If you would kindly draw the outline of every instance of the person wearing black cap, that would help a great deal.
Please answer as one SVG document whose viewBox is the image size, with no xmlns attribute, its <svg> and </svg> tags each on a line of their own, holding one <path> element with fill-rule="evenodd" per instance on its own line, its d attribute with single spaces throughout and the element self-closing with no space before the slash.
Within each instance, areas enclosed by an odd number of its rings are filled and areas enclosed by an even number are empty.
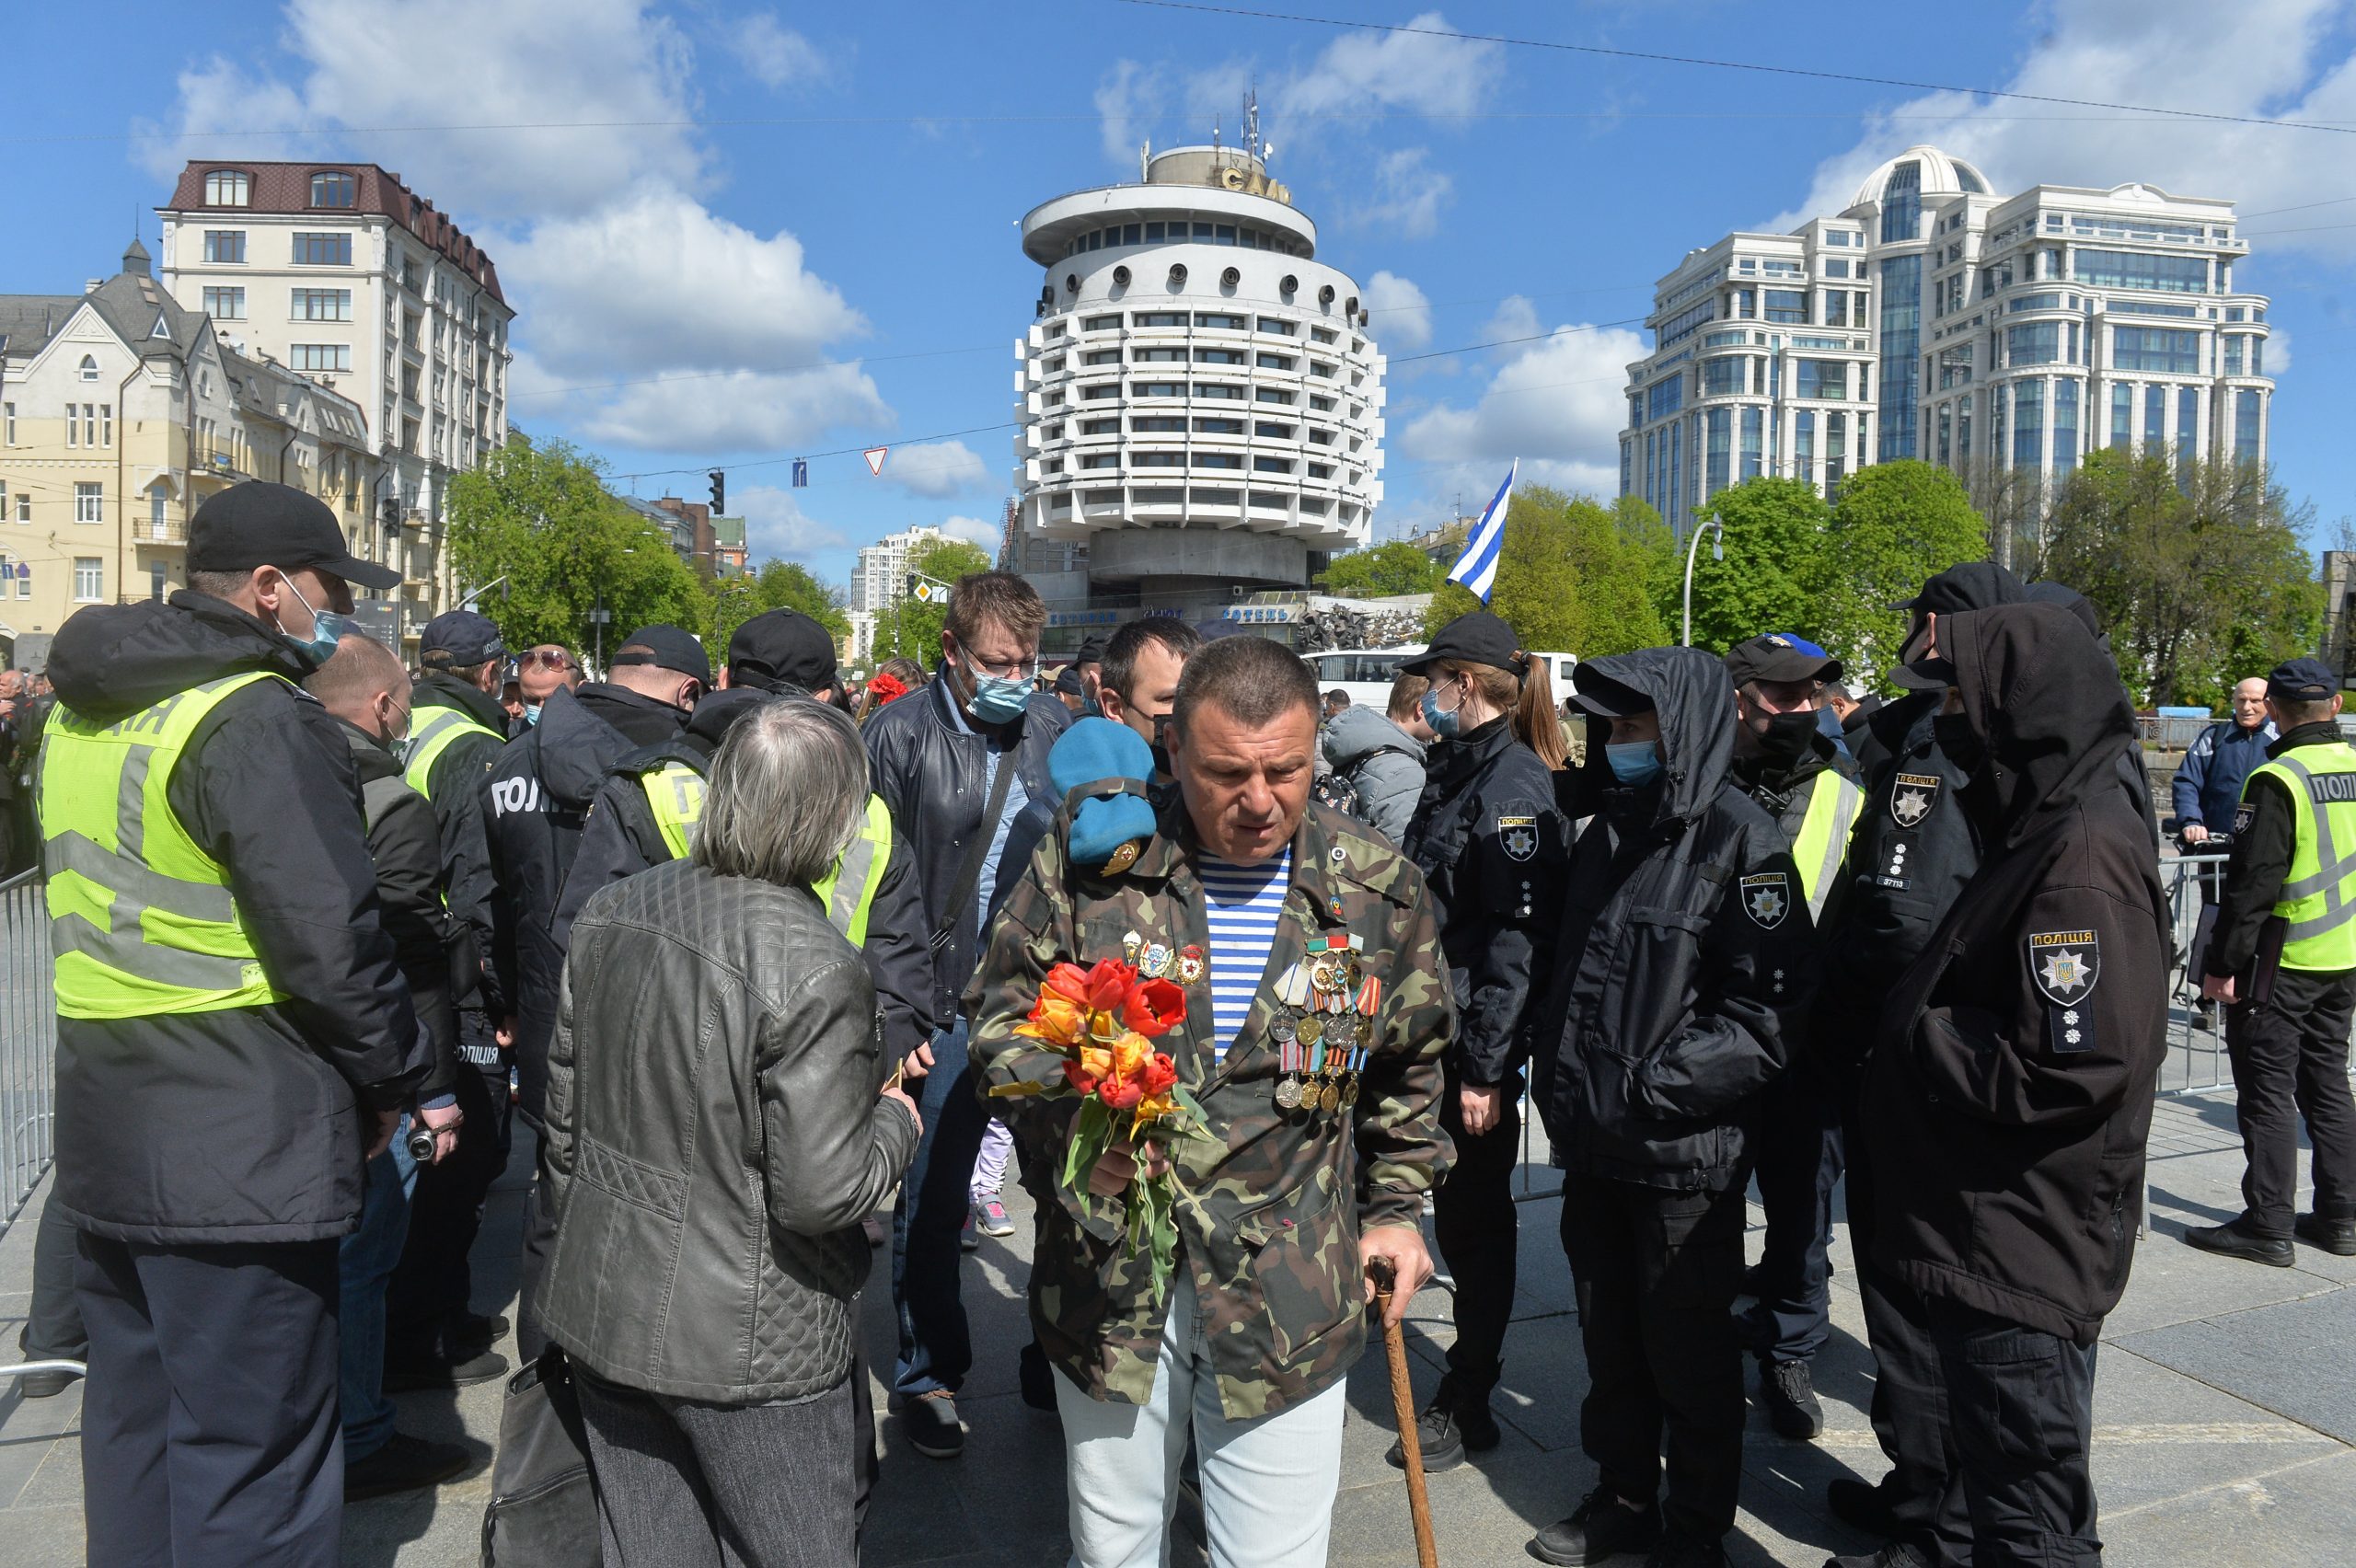
<svg viewBox="0 0 2356 1568">
<path fill-rule="evenodd" d="M 1889 1289 L 1873 1260 L 1870 1148 L 1856 1105 L 1863 1063 L 1888 986 L 1922 951 L 1981 861 L 1981 836 L 1960 801 L 1970 771 L 1954 757 L 1971 746 L 1969 726 L 1950 688 L 1902 671 L 1891 675 L 1908 692 L 1874 711 L 1854 739 L 1865 800 L 1848 843 L 1847 887 L 1820 945 L 1824 974 L 1807 1031 L 1816 1062 L 1832 1079 L 1840 1107 L 1856 1281 L 1877 1369 L 1868 1415 L 1891 1468 L 1876 1484 L 1845 1475 L 1828 1483 L 1826 1500 L 1836 1516 L 1881 1539 L 1904 1543 L 1932 1563 L 1969 1561 L 1969 1526 L 1946 1453 L 1944 1419 L 1926 1391 L 1935 1387 L 1935 1356 L 1927 1324 L 1904 1311 L 1909 1296 Z M 2023 602 L 2027 586 L 2001 564 L 1976 560 L 1944 570 L 1897 607 L 1911 613 L 1900 660 L 1923 659 L 1934 646 L 1939 627 L 1956 613 Z"/>
<path fill-rule="evenodd" d="M 1075 712 L 1075 716 L 1095 716 L 1099 711 L 1099 696 L 1103 678 L 1106 661 L 1106 645 L 1103 640 L 1091 637 L 1082 643 L 1069 667 L 1077 673 L 1081 686 L 1082 704 Z"/>
<path fill-rule="evenodd" d="M 456 996 L 457 1050 L 466 1070 L 457 1079 L 458 1101 L 466 1118 L 455 1156 L 418 1172 L 407 1241 L 388 1292 L 386 1360 L 392 1387 L 401 1388 L 414 1376 L 430 1387 L 441 1380 L 443 1366 L 479 1360 L 507 1326 L 502 1320 L 473 1311 L 470 1256 L 487 1193 L 505 1167 L 509 1145 L 509 1060 L 499 1036 L 513 1030 L 512 1009 L 491 960 L 501 925 L 493 907 L 499 894 L 492 871 L 482 807 L 482 785 L 504 749 L 508 724 L 496 698 L 509 661 L 498 626 L 479 613 L 455 609 L 431 620 L 421 634 L 419 658 L 423 673 L 410 690 L 410 717 L 403 778 L 432 807 L 443 854 L 448 909 L 463 934 L 453 962 L 461 988 Z"/>
<path fill-rule="evenodd" d="M 548 1043 L 554 1029 L 557 994 L 565 954 L 556 918 L 559 901 L 573 864 L 592 800 L 615 764 L 630 751 L 674 738 L 713 678 L 709 658 L 698 639 L 676 627 L 656 624 L 631 633 L 611 658 L 611 679 L 550 692 L 537 724 L 505 748 L 482 790 L 502 927 L 495 958 L 503 992 L 514 1003 L 517 1022 L 510 1043 L 517 1070 L 519 1112 L 537 1130 L 542 1124 Z M 537 1185 L 526 1209 L 518 1342 L 524 1359 L 536 1360 L 547 1343 L 530 1318 L 529 1303 L 552 1226 Z"/>
<path fill-rule="evenodd" d="M 2246 1156 L 2243 1214 L 2222 1226 L 2187 1229 L 2185 1240 L 2203 1250 L 2285 1268 L 2294 1263 L 2293 1235 L 2337 1256 L 2356 1255 L 2356 1111 L 2347 1077 L 2351 1015 L 2356 1015 L 2356 864 L 2339 846 L 2356 845 L 2356 750 L 2341 737 L 2339 685 L 2327 665 L 2309 657 L 2281 663 L 2267 679 L 2267 709 L 2281 734 L 2248 778 L 2233 824 L 2234 842 L 2213 934 L 2200 961 L 2204 997 L 2228 1004 L 2226 1034 Z M 2314 1209 L 2295 1216 L 2297 1124 L 2303 1118 L 2312 1147 Z"/>
<path fill-rule="evenodd" d="M 1426 758 L 1426 779 L 1400 843 L 1431 891 L 1458 1020 L 1457 1036 L 1446 1059 L 1440 1121 L 1456 1147 L 1456 1163 L 1434 1196 L 1436 1239 L 1456 1284 L 1448 1374 L 1417 1423 L 1426 1468 L 1446 1470 L 1500 1442 L 1499 1429 L 1490 1409 L 1516 1286 L 1518 1224 L 1509 1179 L 1519 1161 L 1525 1014 L 1547 971 L 1570 829 L 1556 805 L 1552 769 L 1560 761 L 1560 737 L 1545 662 L 1530 658 L 1505 620 L 1477 610 L 1450 621 L 1404 670 L 1429 678 L 1422 710 L 1438 736 Z M 1394 1445 L 1391 1462 L 1404 1466 L 1403 1449 Z"/>
<path fill-rule="evenodd" d="M 1573 848 L 1546 1000 L 1531 1018 L 1533 1094 L 1565 1178 L 1561 1237 L 1574 1276 L 1590 1386 L 1581 1413 L 1581 1446 L 1600 1471 L 1598 1486 L 1572 1515 L 1538 1534 L 1530 1550 L 1543 1562 L 1588 1564 L 1622 1551 L 1651 1551 L 1654 1568 L 1716 1568 L 1737 1512 L 1745 1415 L 1741 1354 L 1731 1312 L 1742 1272 L 1745 1192 L 1765 1093 L 1785 1065 L 1785 1032 L 1808 1004 L 1814 962 L 1812 928 L 1796 868 L 1779 829 L 1730 778 L 1737 704 L 1723 664 L 1699 649 L 1664 648 L 1586 660 L 1574 672 L 1576 699 L 1591 718 L 1583 798 L 1597 807 Z M 1664 1428 L 1667 1440 L 1667 1500 L 1660 1500 Z"/>
<path fill-rule="evenodd" d="M 82 1234 L 76 1280 L 91 1370 L 82 1411 L 87 1551 L 92 1562 L 250 1561 L 261 1542 L 286 1563 L 336 1561 L 343 1484 L 338 1406 L 337 1239 L 357 1224 L 365 1160 L 387 1145 L 433 1058 L 381 917 L 351 756 L 332 717 L 296 686 L 332 654 L 356 585 L 387 590 L 399 574 L 352 556 L 333 513 L 294 488 L 249 481 L 212 495 L 191 519 L 188 589 L 156 601 L 82 608 L 59 628 L 48 664 L 61 705 L 48 725 L 38 782 L 56 964 L 56 1183 L 52 1197 Z"/>
<path fill-rule="evenodd" d="M 1057 674 L 1052 686 L 1053 692 L 1075 719 L 1085 716 L 1091 704 L 1087 686 L 1077 666 L 1067 665 Z"/>
<path fill-rule="evenodd" d="M 833 707 L 841 686 L 832 636 L 813 617 L 779 608 L 747 619 L 733 635 L 713 694 L 704 698 L 677 734 L 623 755 L 595 793 L 556 917 L 556 938 L 569 949 L 572 925 L 591 895 L 615 881 L 684 857 L 700 816 L 710 761 L 730 728 L 750 712 L 776 698 L 807 698 Z M 888 813 L 872 800 L 862 854 L 845 851 L 854 874 L 837 876 L 825 899 L 830 917 L 863 949 L 884 1022 L 886 1049 L 897 1061 L 930 1039 L 930 957 L 923 939 L 923 917 L 907 847 L 890 831 Z"/>
<path fill-rule="evenodd" d="M 2129 1277 L 2155 1078 L 2165 1049 L 2170 923 L 2143 818 L 2117 785 L 2117 755 L 2135 745 L 2134 716 L 2108 656 L 2070 608 L 2052 602 L 1942 614 L 1934 640 L 1909 673 L 1951 683 L 1965 730 L 1943 744 L 1968 776 L 1958 794 L 1985 849 L 1979 866 L 1917 959 L 1888 986 L 1865 1070 L 1862 1126 L 1871 1151 L 1873 1216 L 1867 1239 L 1882 1282 L 1927 1329 L 1932 1350 L 1922 1386 L 1904 1390 L 1940 1420 L 1969 1522 L 1954 1557 L 1975 1563 L 2097 1565 L 2102 1559 L 2087 1461 L 2097 1339 Z M 1935 1560 L 1917 1540 L 1903 1540 L 1841 1563 L 1895 1568 Z"/>
<path fill-rule="evenodd" d="M 1811 1441 L 1823 1428 L 1822 1410 L 1812 1386 L 1811 1361 L 1830 1334 L 1829 1259 L 1833 1193 L 1842 1170 L 1842 1147 L 1836 1097 L 1803 1037 L 1785 1041 L 1791 1066 L 1770 1091 L 1761 1130 L 1756 1173 L 1767 1229 L 1761 1262 L 1747 1284 L 1757 1303 L 1741 1316 L 1744 1339 L 1760 1360 L 1761 1397 L 1775 1432 L 1787 1438 Z M 1845 893 L 1848 836 L 1865 803 L 1853 764 L 1819 723 L 1823 691 L 1843 670 L 1821 647 L 1791 634 L 1773 631 L 1738 643 L 1724 656 L 1738 705 L 1732 776 L 1738 787 L 1774 818 L 1795 857 L 1804 897 L 1819 933 L 1836 914 Z"/>
</svg>

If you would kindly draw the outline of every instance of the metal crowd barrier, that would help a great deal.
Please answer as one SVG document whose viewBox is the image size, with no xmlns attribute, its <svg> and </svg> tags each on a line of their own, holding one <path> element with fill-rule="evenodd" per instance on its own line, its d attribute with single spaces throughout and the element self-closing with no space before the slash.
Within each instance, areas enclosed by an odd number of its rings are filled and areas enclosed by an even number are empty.
<svg viewBox="0 0 2356 1568">
<path fill-rule="evenodd" d="M 40 871 L 29 870 L 0 882 L 0 930 L 5 930 L 6 951 L 0 957 L 0 1237 L 5 1237 L 53 1157 L 54 1073 L 56 1029 L 50 928 Z"/>
<path fill-rule="evenodd" d="M 2199 950 L 2208 940 L 2201 917 L 2205 906 L 2212 907 L 2223 883 L 2228 855 L 2208 854 L 2163 858 L 2159 869 L 2172 928 L 2168 970 L 2167 1049 L 2156 1084 L 2156 1094 L 2164 1096 L 2206 1092 L 2228 1087 L 2231 1079 L 2223 1036 L 2223 1008 L 2211 1003 L 2204 1013 L 2200 996 Z"/>
</svg>

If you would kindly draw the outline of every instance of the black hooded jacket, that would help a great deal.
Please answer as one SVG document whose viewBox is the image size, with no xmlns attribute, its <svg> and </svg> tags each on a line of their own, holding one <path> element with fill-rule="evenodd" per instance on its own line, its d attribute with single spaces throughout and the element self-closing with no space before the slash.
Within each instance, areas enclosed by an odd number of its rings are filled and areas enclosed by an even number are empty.
<svg viewBox="0 0 2356 1568">
<path fill-rule="evenodd" d="M 537 1125 L 544 1102 L 548 1043 L 553 1032 L 564 951 L 555 922 L 592 801 L 614 766 L 631 750 L 672 739 L 687 720 L 686 711 L 612 684 L 592 683 L 551 694 L 536 726 L 508 744 L 483 787 L 481 797 L 498 894 L 497 982 L 518 1017 L 515 1048 L 520 1108 Z"/>
<path fill-rule="evenodd" d="M 56 1104 L 57 1198 L 76 1227 L 119 1239 L 165 1244 L 296 1241 L 332 1238 L 352 1229 L 360 1210 L 366 1109 L 403 1107 L 433 1060 L 384 927 L 364 829 L 360 787 L 337 721 L 295 685 L 310 668 L 282 633 L 225 602 L 183 591 L 168 602 L 84 608 L 60 628 L 47 666 L 62 703 L 92 721 L 117 721 L 195 686 L 238 673 L 265 670 L 284 679 L 250 684 L 222 701 L 196 730 L 167 788 L 169 806 L 196 843 L 228 870 L 232 894 L 271 983 L 288 998 L 275 1005 L 117 1020 L 58 1019 Z"/>
<path fill-rule="evenodd" d="M 1647 695 L 1659 716 L 1665 768 L 1657 781 L 1634 790 L 1609 782 L 1600 723 L 1578 793 L 1600 803 L 1573 850 L 1549 996 L 1532 1021 L 1534 1096 L 1560 1165 L 1573 1171 L 1675 1190 L 1721 1190 L 1746 1179 L 1761 1092 L 1785 1066 L 1785 1031 L 1806 1005 L 1813 975 L 1812 929 L 1794 863 L 1777 826 L 1729 778 L 1736 700 L 1721 663 L 1697 649 L 1664 648 L 1588 660 L 1579 671 Z"/>
<path fill-rule="evenodd" d="M 1940 651 L 1953 662 L 1969 730 L 1984 751 L 1962 796 L 1986 844 L 1982 861 L 1923 952 L 1889 993 L 1865 1070 L 1864 1120 L 1872 1150 L 1875 1257 L 1911 1288 L 2088 1344 L 2126 1285 L 2154 1080 L 2165 1044 L 2169 928 L 2149 835 L 2118 782 L 2118 756 L 2134 743 L 2133 716 L 2106 654 L 2064 607 L 2027 603 L 1941 618 Z"/>
<path fill-rule="evenodd" d="M 1485 1087 L 1502 1084 L 1528 1055 L 1523 1020 L 1551 972 L 1553 916 L 1560 905 L 1570 829 L 1556 805 L 1552 773 L 1500 716 L 1459 740 L 1442 741 L 1429 748 L 1424 788 L 1401 841 L 1403 852 L 1421 869 L 1437 905 L 1460 1027 L 1448 1067 L 1462 1084 Z"/>
<path fill-rule="evenodd" d="M 349 721 L 336 720 L 361 786 L 368 850 L 375 873 L 382 918 L 419 1018 L 433 1043 L 433 1066 L 415 1091 L 421 1103 L 451 1092 L 455 1081 L 457 1045 L 451 951 L 461 934 L 444 897 L 445 861 L 433 811 L 426 800 L 404 781 L 402 764 L 390 748 Z"/>
</svg>

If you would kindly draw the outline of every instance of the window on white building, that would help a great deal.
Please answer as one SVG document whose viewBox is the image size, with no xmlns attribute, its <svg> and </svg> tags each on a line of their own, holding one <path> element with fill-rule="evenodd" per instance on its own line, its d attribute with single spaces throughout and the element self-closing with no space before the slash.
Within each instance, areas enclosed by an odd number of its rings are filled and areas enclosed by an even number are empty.
<svg viewBox="0 0 2356 1568">
<path fill-rule="evenodd" d="M 98 603 L 103 595 L 103 558 L 77 557 L 75 560 L 75 598 L 77 603 Z"/>
<path fill-rule="evenodd" d="M 250 179 L 247 172 L 232 170 L 214 170 L 208 173 L 205 179 L 205 201 L 207 205 L 241 207 L 249 204 Z"/>
<path fill-rule="evenodd" d="M 352 174 L 341 172 L 326 172 L 313 175 L 310 186 L 310 205 L 315 207 L 351 208 L 356 203 L 356 179 Z"/>
<path fill-rule="evenodd" d="M 202 290 L 202 308 L 205 314 L 216 320 L 242 320 L 246 318 L 246 289 L 242 286 L 207 286 Z"/>
<path fill-rule="evenodd" d="M 79 370 L 80 379 L 86 382 L 97 382 L 99 378 L 99 366 L 94 356 L 86 354 L 80 362 Z"/>
<path fill-rule="evenodd" d="M 29 525 L 32 522 L 31 508 L 31 495 L 28 492 L 19 492 L 16 499 L 16 521 L 21 525 Z"/>
<path fill-rule="evenodd" d="M 295 343 L 289 346 L 290 364 L 295 371 L 308 373 L 349 373 L 352 368 L 350 344 L 316 344 Z"/>
<path fill-rule="evenodd" d="M 298 288 L 291 291 L 291 313 L 295 320 L 348 321 L 352 319 L 352 291 L 348 289 L 315 289 Z"/>
<path fill-rule="evenodd" d="M 6 446 L 14 446 L 17 442 L 16 421 L 16 406 L 12 400 L 0 405 L 0 439 L 4 439 Z"/>
<path fill-rule="evenodd" d="M 352 263 L 352 236 L 347 233 L 321 232 L 296 232 L 293 236 L 293 260 L 297 265 L 348 266 Z"/>
<path fill-rule="evenodd" d="M 246 231 L 205 230 L 203 234 L 202 257 L 206 263 L 237 265 L 246 262 Z"/>
<path fill-rule="evenodd" d="M 98 524 L 103 522 L 103 487 L 101 483 L 77 482 L 75 487 L 75 519 L 76 524 Z"/>
</svg>

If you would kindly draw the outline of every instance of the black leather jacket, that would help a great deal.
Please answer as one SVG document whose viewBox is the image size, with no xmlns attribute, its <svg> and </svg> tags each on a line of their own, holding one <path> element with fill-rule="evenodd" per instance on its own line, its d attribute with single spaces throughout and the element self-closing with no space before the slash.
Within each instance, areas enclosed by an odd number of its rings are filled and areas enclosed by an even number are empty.
<svg viewBox="0 0 2356 1568">
<path fill-rule="evenodd" d="M 1503 1083 L 1529 1055 L 1521 1026 L 1532 995 L 1545 986 L 1570 833 L 1556 805 L 1551 771 L 1512 732 L 1508 719 L 1497 718 L 1461 740 L 1439 742 L 1428 749 L 1425 785 L 1402 840 L 1403 850 L 1422 870 L 1438 912 L 1458 1016 L 1458 1035 L 1448 1066 L 1462 1083 L 1487 1087 Z"/>
<path fill-rule="evenodd" d="M 1813 931 L 1795 866 L 1777 824 L 1728 778 L 1736 704 L 1722 664 L 1700 651 L 1672 647 L 1598 658 L 1584 667 L 1653 698 L 1660 719 L 1665 771 L 1657 782 L 1632 790 L 1590 780 L 1581 792 L 1602 802 L 1573 849 L 1552 991 L 1533 1023 L 1535 1100 L 1563 1168 L 1658 1188 L 1722 1190 L 1745 1179 L 1762 1090 L 1785 1067 L 1787 1030 L 1809 999 Z M 1602 768 L 1605 746 L 1590 743 L 1588 770 Z"/>
<path fill-rule="evenodd" d="M 860 956 L 828 923 L 812 894 L 675 860 L 614 884 L 592 898 L 574 928 L 549 1057 L 543 1160 L 557 1229 L 535 1303 L 548 1335 L 599 1378 L 653 1393 L 732 1405 L 804 1397 L 835 1387 L 852 1372 L 858 1294 L 871 1262 L 858 1223 L 885 1198 L 915 1153 L 918 1129 L 904 1106 L 878 1097 L 886 1072 L 872 989 Z"/>
<path fill-rule="evenodd" d="M 953 919 L 948 909 L 974 834 L 993 830 L 980 820 L 988 799 L 987 744 L 982 734 L 962 725 L 951 708 L 951 674 L 945 674 L 917 694 L 881 709 L 862 732 L 870 756 L 872 787 L 893 813 L 895 834 L 911 847 L 933 963 L 932 1022 L 945 1028 L 954 1017 L 958 997 L 982 957 L 975 912 L 990 890 L 983 887 Z M 1020 783 L 1030 799 L 1053 804 L 1060 800 L 1048 773 L 1048 752 L 1072 720 L 1058 698 L 1036 694 L 1012 731 L 1011 751 Z"/>
</svg>

